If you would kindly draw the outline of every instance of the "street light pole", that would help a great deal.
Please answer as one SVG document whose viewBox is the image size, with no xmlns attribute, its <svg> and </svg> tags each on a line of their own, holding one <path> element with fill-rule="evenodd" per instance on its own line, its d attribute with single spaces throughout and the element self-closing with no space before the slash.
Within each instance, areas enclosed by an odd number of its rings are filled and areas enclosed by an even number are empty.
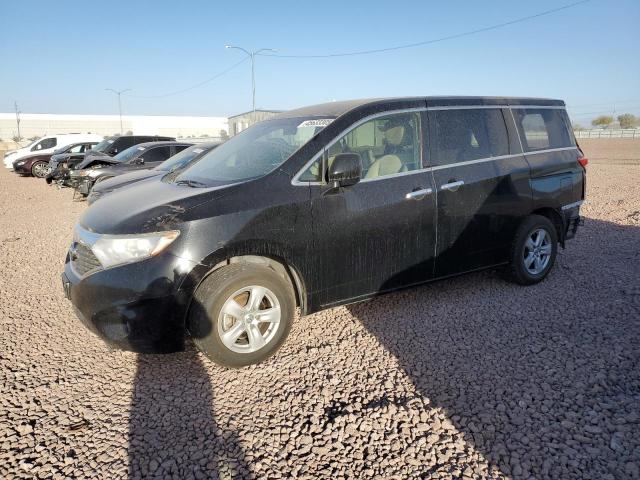
<svg viewBox="0 0 640 480">
<path fill-rule="evenodd" d="M 124 93 L 131 90 L 132 89 L 126 89 L 118 91 L 110 88 L 106 88 L 105 91 L 110 91 L 114 93 L 118 96 L 119 120 L 120 120 L 120 133 L 122 136 L 123 132 L 122 118 L 121 97 L 122 93 Z"/>
<path fill-rule="evenodd" d="M 269 51 L 276 52 L 276 49 L 265 48 L 253 51 L 249 51 L 241 47 L 230 45 L 225 45 L 225 49 L 237 49 L 242 51 L 250 57 L 251 63 L 252 89 L 252 111 L 255 113 L 256 108 L 255 103 L 255 92 L 256 88 L 255 83 L 255 58 L 258 53 L 265 51 Z"/>
<path fill-rule="evenodd" d="M 20 114 L 21 112 L 19 111 L 17 102 L 18 101 L 14 102 L 15 112 L 17 128 L 17 133 L 18 141 L 22 140 L 21 139 L 20 128 Z"/>
</svg>

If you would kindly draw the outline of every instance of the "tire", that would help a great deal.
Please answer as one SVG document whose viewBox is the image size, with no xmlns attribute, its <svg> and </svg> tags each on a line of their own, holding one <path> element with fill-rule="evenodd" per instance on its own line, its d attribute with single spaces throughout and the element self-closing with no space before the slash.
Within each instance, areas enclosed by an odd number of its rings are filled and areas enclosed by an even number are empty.
<svg viewBox="0 0 640 480">
<path fill-rule="evenodd" d="M 31 167 L 31 172 L 32 176 L 39 178 L 44 178 L 46 177 L 48 173 L 47 162 L 39 161 L 33 163 Z"/>
<path fill-rule="evenodd" d="M 267 266 L 243 262 L 223 267 L 205 278 L 195 292 L 190 309 L 187 324 L 188 331 L 198 349 L 211 360 L 225 367 L 237 368 L 261 362 L 275 353 L 283 343 L 288 335 L 292 324 L 295 308 L 295 298 L 293 288 L 290 281 Z M 252 308 L 249 304 L 254 293 L 259 302 L 258 308 Z M 279 321 L 274 321 L 279 311 Z M 227 338 L 222 337 L 224 333 L 228 333 Z"/>
<path fill-rule="evenodd" d="M 540 282 L 546 277 L 554 265 L 557 253 L 558 243 L 558 238 L 555 226 L 548 218 L 538 215 L 532 215 L 523 220 L 516 233 L 512 246 L 508 276 L 510 280 L 521 285 L 532 285 Z"/>
</svg>

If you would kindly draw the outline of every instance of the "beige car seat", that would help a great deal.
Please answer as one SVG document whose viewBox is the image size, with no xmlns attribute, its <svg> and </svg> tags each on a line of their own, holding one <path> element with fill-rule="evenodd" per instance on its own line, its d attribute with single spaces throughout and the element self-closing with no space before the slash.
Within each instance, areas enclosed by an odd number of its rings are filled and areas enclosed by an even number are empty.
<svg viewBox="0 0 640 480">
<path fill-rule="evenodd" d="M 376 160 L 367 171 L 364 178 L 368 179 L 398 173 L 406 169 L 403 163 L 397 155 L 391 154 L 386 154 Z M 395 147 L 401 145 L 405 134 L 405 125 L 397 125 L 384 131 L 384 136 L 388 145 Z"/>
</svg>

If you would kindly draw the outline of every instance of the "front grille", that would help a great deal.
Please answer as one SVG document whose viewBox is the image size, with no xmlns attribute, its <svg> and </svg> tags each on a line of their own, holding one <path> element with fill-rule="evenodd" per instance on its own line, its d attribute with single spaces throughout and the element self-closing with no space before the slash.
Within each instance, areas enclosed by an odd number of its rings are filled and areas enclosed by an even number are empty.
<svg viewBox="0 0 640 480">
<path fill-rule="evenodd" d="M 72 245 L 70 252 L 71 260 L 73 268 L 80 276 L 85 276 L 98 270 L 102 269 L 102 266 L 90 248 L 83 244 L 77 242 Z"/>
</svg>

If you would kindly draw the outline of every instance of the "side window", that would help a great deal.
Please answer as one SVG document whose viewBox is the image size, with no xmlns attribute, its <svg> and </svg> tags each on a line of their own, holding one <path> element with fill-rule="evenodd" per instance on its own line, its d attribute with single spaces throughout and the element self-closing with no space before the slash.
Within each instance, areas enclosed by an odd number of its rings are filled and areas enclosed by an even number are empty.
<svg viewBox="0 0 640 480">
<path fill-rule="evenodd" d="M 171 153 L 170 146 L 163 146 L 159 147 L 151 148 L 141 156 L 146 163 L 153 162 L 160 162 L 165 160 L 169 158 Z"/>
<path fill-rule="evenodd" d="M 84 151 L 84 145 L 82 144 L 78 144 L 80 145 L 75 145 L 71 147 L 68 151 L 70 153 L 80 153 Z"/>
<path fill-rule="evenodd" d="M 510 154 L 507 130 L 501 109 L 483 109 L 436 110 L 430 113 L 434 151 L 433 160 L 434 165 L 443 165 Z"/>
<path fill-rule="evenodd" d="M 174 149 L 173 154 L 174 155 L 180 152 L 189 147 L 189 145 L 174 145 Z"/>
<path fill-rule="evenodd" d="M 50 138 L 46 138 L 42 140 L 33 147 L 32 147 L 31 151 L 37 151 L 52 148 L 56 146 L 57 144 L 57 140 L 54 136 Z"/>
<path fill-rule="evenodd" d="M 514 108 L 513 111 L 520 137 L 525 151 L 532 151 L 546 149 L 569 147 L 574 146 L 574 142 L 565 118 L 564 111 L 560 109 L 520 109 Z"/>
<path fill-rule="evenodd" d="M 336 155 L 343 153 L 358 153 L 362 159 L 363 169 L 362 176 L 364 180 L 377 178 L 415 170 L 422 168 L 421 155 L 420 114 L 416 112 L 392 114 L 370 120 L 355 128 L 333 143 L 327 152 L 328 164 L 331 164 Z M 321 159 L 317 160 L 299 177 L 299 181 L 321 181 L 322 177 L 321 166 Z"/>
</svg>

